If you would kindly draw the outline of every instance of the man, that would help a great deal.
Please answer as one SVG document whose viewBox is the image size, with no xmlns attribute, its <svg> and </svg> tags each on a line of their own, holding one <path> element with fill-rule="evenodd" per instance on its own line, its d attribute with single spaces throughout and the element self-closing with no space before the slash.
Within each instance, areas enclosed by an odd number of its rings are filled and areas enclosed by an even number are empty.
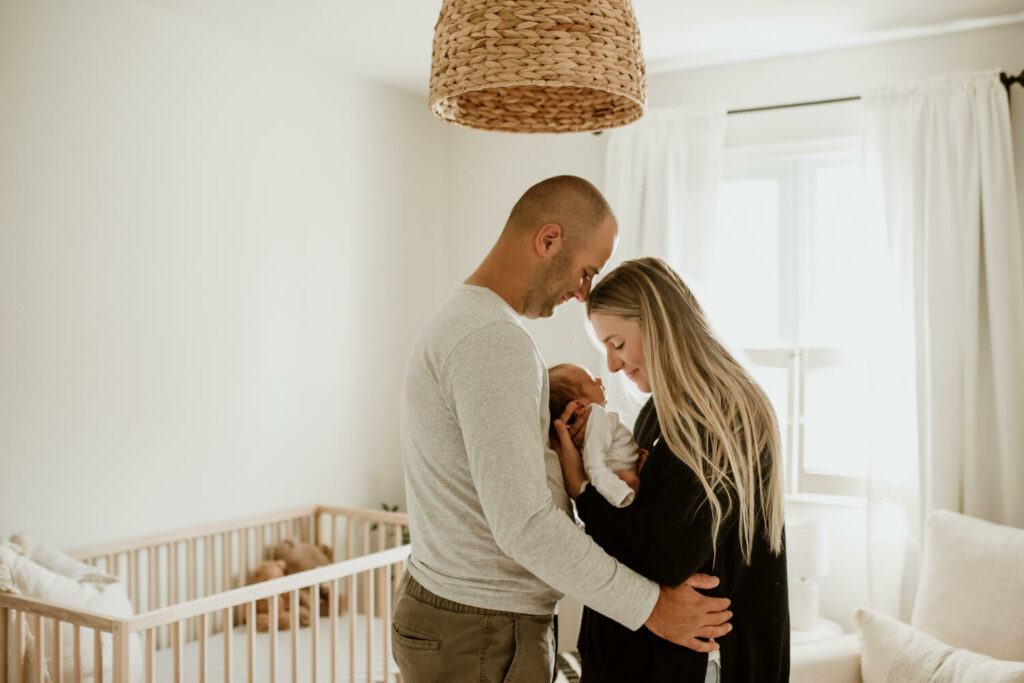
<svg viewBox="0 0 1024 683">
<path fill-rule="evenodd" d="M 406 683 L 503 681 L 550 682 L 554 659 L 553 610 L 562 593 L 568 593 L 633 630 L 644 626 L 665 639 L 707 653 L 718 646 L 698 638 L 717 638 L 730 631 L 728 600 L 705 597 L 693 589 L 717 586 L 717 579 L 699 575 L 678 587 L 659 587 L 608 556 L 571 520 L 556 455 L 548 446 L 548 371 L 521 318 L 551 317 L 556 306 L 571 299 L 586 300 L 592 280 L 613 253 L 618 229 L 608 204 L 595 186 L 575 176 L 558 176 L 532 186 L 515 205 L 496 244 L 477 270 L 454 292 L 426 326 L 413 351 L 402 399 L 402 436 L 412 547 L 409 567 L 393 609 L 393 649 Z"/>
</svg>

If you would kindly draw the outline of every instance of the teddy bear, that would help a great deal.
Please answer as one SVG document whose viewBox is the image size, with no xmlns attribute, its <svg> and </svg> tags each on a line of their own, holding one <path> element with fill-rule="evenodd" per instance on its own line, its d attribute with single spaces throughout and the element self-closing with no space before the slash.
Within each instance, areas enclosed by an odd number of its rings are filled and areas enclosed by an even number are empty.
<svg viewBox="0 0 1024 683">
<path fill-rule="evenodd" d="M 331 548 L 326 545 L 315 545 L 308 543 L 298 542 L 291 539 L 284 539 L 271 549 L 271 557 L 275 560 L 286 562 L 285 573 L 288 575 L 331 564 Z M 324 616 L 329 615 L 329 584 L 320 584 L 319 615 Z M 305 590 L 300 592 L 300 598 L 305 604 L 309 604 L 309 593 Z M 344 596 L 339 596 L 339 609 L 344 610 Z"/>
<path fill-rule="evenodd" d="M 247 585 L 275 579 L 285 575 L 287 564 L 284 559 L 275 559 L 261 562 L 247 577 Z M 277 630 L 288 630 L 291 626 L 291 618 L 289 598 L 288 594 L 277 595 Z M 270 620 L 270 597 L 256 601 L 256 627 L 258 631 L 264 632 L 269 630 Z M 308 626 L 311 620 L 308 591 L 299 591 L 299 626 Z M 244 624 L 244 612 L 241 619 Z"/>
</svg>

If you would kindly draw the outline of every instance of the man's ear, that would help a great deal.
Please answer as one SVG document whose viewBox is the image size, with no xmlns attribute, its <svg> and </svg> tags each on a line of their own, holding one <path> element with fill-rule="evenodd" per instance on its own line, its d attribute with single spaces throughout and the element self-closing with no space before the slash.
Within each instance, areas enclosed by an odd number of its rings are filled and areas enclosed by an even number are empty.
<svg viewBox="0 0 1024 683">
<path fill-rule="evenodd" d="M 536 252 L 539 256 L 546 257 L 554 256 L 558 252 L 562 245 L 563 239 L 563 229 L 561 225 L 557 223 L 547 223 L 538 230 L 535 236 L 534 247 Z"/>
</svg>

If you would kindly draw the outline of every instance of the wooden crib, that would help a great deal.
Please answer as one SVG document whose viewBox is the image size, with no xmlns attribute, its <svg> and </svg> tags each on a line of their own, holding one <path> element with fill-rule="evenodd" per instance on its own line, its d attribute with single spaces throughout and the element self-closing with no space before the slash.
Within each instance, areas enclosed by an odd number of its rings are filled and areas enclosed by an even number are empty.
<svg viewBox="0 0 1024 683">
<path fill-rule="evenodd" d="M 52 681 L 101 683 L 105 666 L 113 683 L 276 681 L 388 682 L 401 680 L 390 654 L 390 617 L 392 597 L 402 575 L 410 549 L 403 538 L 408 522 L 403 513 L 311 506 L 71 551 L 71 556 L 123 580 L 137 616 L 121 619 L 0 593 L 0 671 L 5 682 L 44 681 L 44 660 Z M 248 586 L 246 576 L 284 537 L 331 547 L 334 564 Z M 289 630 L 277 632 L 277 599 L 269 600 L 270 632 L 258 633 L 255 624 L 256 600 L 286 595 L 293 616 L 298 614 L 300 591 L 309 591 L 312 606 L 318 605 L 321 584 L 328 590 L 328 616 L 313 615 L 309 626 L 300 627 L 295 617 Z M 21 644 L 29 634 L 47 657 L 26 657 Z"/>
</svg>

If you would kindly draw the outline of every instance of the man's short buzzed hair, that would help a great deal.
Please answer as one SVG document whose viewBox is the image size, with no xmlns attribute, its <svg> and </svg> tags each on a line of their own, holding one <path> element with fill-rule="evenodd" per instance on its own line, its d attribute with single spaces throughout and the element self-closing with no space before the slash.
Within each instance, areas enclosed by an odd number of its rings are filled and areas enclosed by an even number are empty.
<svg viewBox="0 0 1024 683">
<path fill-rule="evenodd" d="M 571 243 L 588 233 L 606 218 L 614 216 L 606 199 L 594 185 L 579 176 L 563 175 L 546 179 L 529 188 L 514 206 L 506 223 L 506 230 L 522 231 L 533 230 L 549 223 L 556 223 L 562 226 L 565 232 L 564 239 Z"/>
</svg>

